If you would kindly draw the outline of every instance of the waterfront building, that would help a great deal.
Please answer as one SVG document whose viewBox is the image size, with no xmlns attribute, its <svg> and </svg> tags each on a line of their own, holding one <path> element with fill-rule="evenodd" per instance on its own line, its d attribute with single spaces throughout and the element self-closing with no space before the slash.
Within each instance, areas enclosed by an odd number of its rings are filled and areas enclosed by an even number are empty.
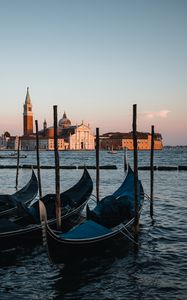
<svg viewBox="0 0 187 300">
<path fill-rule="evenodd" d="M 113 132 L 103 134 L 100 138 L 100 144 L 102 149 L 106 149 L 106 150 L 110 149 L 119 150 L 127 148 L 128 150 L 132 150 L 134 149 L 133 144 L 133 133 L 131 132 L 127 133 Z M 147 132 L 137 132 L 137 136 L 138 150 L 150 150 L 151 148 L 151 134 Z M 155 133 L 154 138 L 154 149 L 156 150 L 160 150 L 163 148 L 162 137 L 160 133 Z"/>
<path fill-rule="evenodd" d="M 9 149 L 18 150 L 19 140 L 19 136 L 10 136 L 8 140 L 7 141 L 7 149 Z"/>
<path fill-rule="evenodd" d="M 36 136 L 26 136 L 22 137 L 21 138 L 21 149 L 24 150 L 36 150 Z M 52 138 L 48 137 L 44 137 L 40 135 L 39 138 L 39 149 L 42 150 L 54 150 L 54 140 L 52 136 Z M 58 149 L 60 150 L 64 150 L 65 148 L 64 143 L 64 139 L 60 138 L 58 138 Z"/>
<path fill-rule="evenodd" d="M 80 125 L 71 125 L 71 121 L 67 118 L 65 111 L 61 120 L 60 118 L 59 125 L 59 135 L 64 138 L 64 140 L 66 144 L 66 150 L 94 150 L 95 148 L 95 138 L 93 134 L 92 135 L 90 127 L 89 125 L 85 125 L 83 121 Z"/>
<path fill-rule="evenodd" d="M 5 133 L 0 136 L 0 150 L 4 150 L 7 149 L 8 140 L 9 140 L 11 136 L 9 132 L 6 131 Z"/>
<path fill-rule="evenodd" d="M 71 121 L 67 118 L 65 111 L 62 117 L 59 121 L 58 132 L 58 136 L 62 139 L 64 139 L 64 150 L 94 150 L 95 148 L 95 138 L 91 131 L 90 126 L 85 124 L 84 124 L 83 120 L 80 125 L 71 125 Z M 46 124 L 45 122 L 45 126 L 44 126 L 42 131 L 40 131 L 40 135 L 42 135 L 53 138 L 54 133 L 54 128 L 52 127 L 47 128 Z"/>
</svg>

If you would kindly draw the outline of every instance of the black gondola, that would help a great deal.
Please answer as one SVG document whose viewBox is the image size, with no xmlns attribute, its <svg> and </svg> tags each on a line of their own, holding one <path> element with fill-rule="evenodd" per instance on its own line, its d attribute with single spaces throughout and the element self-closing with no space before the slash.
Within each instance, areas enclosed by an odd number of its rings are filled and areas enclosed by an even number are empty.
<svg viewBox="0 0 187 300">
<path fill-rule="evenodd" d="M 103 251 L 108 250 L 113 246 L 127 235 L 127 230 L 130 230 L 134 221 L 134 174 L 131 168 L 129 167 L 128 173 L 124 181 L 117 191 L 113 193 L 113 194 L 102 199 L 92 211 L 88 209 L 88 214 L 87 219 L 81 224 L 76 226 L 66 233 L 52 230 L 46 220 L 45 206 L 43 204 L 41 211 L 42 215 L 41 216 L 45 224 L 45 232 L 47 240 L 47 247 L 51 260 L 55 263 L 65 263 L 69 261 L 97 255 L 102 253 Z M 141 210 L 143 204 L 144 194 L 142 185 L 140 181 L 138 181 L 138 196 L 139 214 Z"/>
<path fill-rule="evenodd" d="M 13 248 L 20 245 L 26 247 L 35 243 L 42 242 L 42 226 L 40 222 L 39 205 L 39 201 L 37 201 L 29 207 L 21 203 L 19 208 L 22 216 L 14 218 L 14 220 L 0 219 L 0 250 L 4 250 L 8 249 Z M 91 178 L 86 168 L 85 169 L 81 178 L 75 185 L 60 195 L 62 206 L 62 228 L 66 230 L 72 227 L 80 219 L 80 215 L 88 200 L 92 192 L 93 187 L 93 183 Z M 41 202 L 44 203 L 47 209 L 47 215 L 49 220 L 49 224 L 55 228 L 56 223 L 55 214 L 55 202 L 56 198 L 55 194 L 48 194 L 43 197 Z"/>
<path fill-rule="evenodd" d="M 19 202 L 23 203 L 28 204 L 35 198 L 38 192 L 38 181 L 34 172 L 34 170 L 32 170 L 32 174 L 30 179 L 28 183 L 21 189 L 19 190 L 15 193 L 10 195 L 11 194 L 0 194 L 0 218 L 9 217 L 16 214 L 17 212 L 17 203 Z"/>
</svg>

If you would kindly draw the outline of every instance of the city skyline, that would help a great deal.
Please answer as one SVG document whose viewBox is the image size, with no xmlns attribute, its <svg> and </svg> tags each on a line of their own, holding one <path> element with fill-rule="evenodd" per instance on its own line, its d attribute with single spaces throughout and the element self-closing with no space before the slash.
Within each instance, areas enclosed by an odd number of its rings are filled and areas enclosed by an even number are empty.
<svg viewBox="0 0 187 300">
<path fill-rule="evenodd" d="M 150 132 L 151 125 L 155 125 L 155 132 L 162 133 L 164 145 L 187 145 L 187 123 L 186 119 L 187 109 L 186 97 L 187 93 L 186 81 L 187 77 L 187 2 L 182 0 L 148 1 L 109 1 L 57 1 L 32 1 L 32 3 L 20 0 L 5 2 L 1 0 L 0 21 L 0 35 L 3 42 L 1 47 L 0 96 L 1 103 L 0 120 L 0 128 L 1 134 L 6 130 L 13 134 L 23 135 L 23 106 L 25 99 L 26 89 L 28 85 L 33 108 L 34 119 L 38 119 L 40 129 L 45 118 L 49 126 L 53 124 L 53 105 L 58 105 L 58 118 L 60 119 L 65 111 L 74 124 L 80 124 L 84 119 L 85 125 L 89 123 L 93 131 L 98 127 L 102 133 L 112 131 L 128 132 L 132 130 L 132 106 L 136 102 L 138 113 L 138 131 Z"/>
</svg>

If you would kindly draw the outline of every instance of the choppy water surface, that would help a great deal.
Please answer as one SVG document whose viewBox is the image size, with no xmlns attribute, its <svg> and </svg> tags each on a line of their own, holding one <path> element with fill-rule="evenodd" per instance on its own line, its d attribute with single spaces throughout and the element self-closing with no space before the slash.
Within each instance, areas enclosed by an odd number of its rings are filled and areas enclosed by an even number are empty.
<svg viewBox="0 0 187 300">
<path fill-rule="evenodd" d="M 187 291 L 187 240 L 186 236 L 187 228 L 187 172 L 183 171 L 155 171 L 155 191 L 154 214 L 155 222 L 153 226 L 149 217 L 149 203 L 146 201 L 141 218 L 141 222 L 139 241 L 139 249 L 135 250 L 132 243 L 128 243 L 128 246 L 121 247 L 116 254 L 84 261 L 75 265 L 68 265 L 64 267 L 56 267 L 49 264 L 47 256 L 41 245 L 37 247 L 23 251 L 19 249 L 13 253 L 0 254 L 0 299 L 132 299 L 186 299 Z M 113 192 L 121 183 L 124 177 L 123 166 L 123 152 L 119 152 L 115 155 L 111 155 L 105 152 L 100 153 L 100 164 L 117 164 L 118 170 L 101 170 L 100 191 L 101 197 Z M 155 165 L 160 166 L 165 165 L 170 166 L 187 165 L 187 148 L 177 148 L 155 152 Z M 61 165 L 95 165 L 95 152 L 60 152 Z M 1 192 L 14 193 L 16 169 L 0 169 Z M 64 190 L 74 184 L 81 176 L 83 170 L 61 170 L 61 189 Z M 54 170 L 42 170 L 42 177 L 43 193 L 54 192 L 55 188 L 54 179 Z M 150 177 L 149 171 L 139 171 L 139 176 L 144 186 L 145 192 L 149 194 Z M 41 165 L 54 164 L 54 156 L 52 152 L 41 152 Z M 31 174 L 30 170 L 21 169 L 19 179 L 20 188 L 27 182 Z M 139 152 L 139 165 L 149 165 L 149 152 Z M 27 152 L 28 157 L 20 162 L 26 164 L 36 164 L 35 152 Z M 16 164 L 11 160 L 2 160 L 0 164 Z M 95 183 L 95 171 L 90 169 L 90 173 Z M 128 153 L 129 160 L 132 164 L 132 152 Z"/>
</svg>

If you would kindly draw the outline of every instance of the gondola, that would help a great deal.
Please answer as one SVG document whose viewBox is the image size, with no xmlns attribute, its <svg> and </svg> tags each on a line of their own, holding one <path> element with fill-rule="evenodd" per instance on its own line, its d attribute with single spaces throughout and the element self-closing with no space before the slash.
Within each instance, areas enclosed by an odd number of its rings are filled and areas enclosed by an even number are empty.
<svg viewBox="0 0 187 300">
<path fill-rule="evenodd" d="M 0 251 L 5 250 L 17 247 L 18 246 L 22 246 L 26 247 L 34 245 L 42 241 L 42 226 L 40 220 L 39 205 L 39 201 L 35 201 L 30 207 L 27 206 L 23 203 L 19 203 L 19 211 L 21 216 L 13 219 L 0 219 Z M 79 221 L 80 215 L 88 200 L 92 192 L 93 187 L 93 183 L 91 178 L 86 168 L 85 168 L 82 176 L 78 182 L 72 187 L 65 192 L 61 193 L 60 197 L 62 206 L 62 227 L 64 231 L 69 229 Z M 56 194 L 47 194 L 41 199 L 41 203 L 45 204 L 47 211 L 47 216 L 49 220 L 49 223 L 54 229 L 56 224 L 55 213 L 55 204 Z"/>
<path fill-rule="evenodd" d="M 17 203 L 19 202 L 27 204 L 31 202 L 37 195 L 38 191 L 38 181 L 34 172 L 34 170 L 32 170 L 32 174 L 30 179 L 28 183 L 21 189 L 16 192 L 17 193 L 11 194 L 0 194 L 0 218 L 9 217 L 16 214 L 17 212 Z"/>
<path fill-rule="evenodd" d="M 42 215 L 41 216 L 45 224 L 45 231 L 48 253 L 53 263 L 66 263 L 70 261 L 92 256 L 99 255 L 112 247 L 127 236 L 127 229 L 129 231 L 133 224 L 135 212 L 134 211 L 134 173 L 130 167 L 129 168 L 128 173 L 123 183 L 113 194 L 102 199 L 93 210 L 88 209 L 87 218 L 83 223 L 76 226 L 66 233 L 52 230 L 47 222 L 46 217 L 45 208 L 43 204 L 41 211 Z M 138 200 L 139 214 L 141 210 L 143 204 L 144 194 L 143 187 L 140 180 L 138 183 Z"/>
</svg>

